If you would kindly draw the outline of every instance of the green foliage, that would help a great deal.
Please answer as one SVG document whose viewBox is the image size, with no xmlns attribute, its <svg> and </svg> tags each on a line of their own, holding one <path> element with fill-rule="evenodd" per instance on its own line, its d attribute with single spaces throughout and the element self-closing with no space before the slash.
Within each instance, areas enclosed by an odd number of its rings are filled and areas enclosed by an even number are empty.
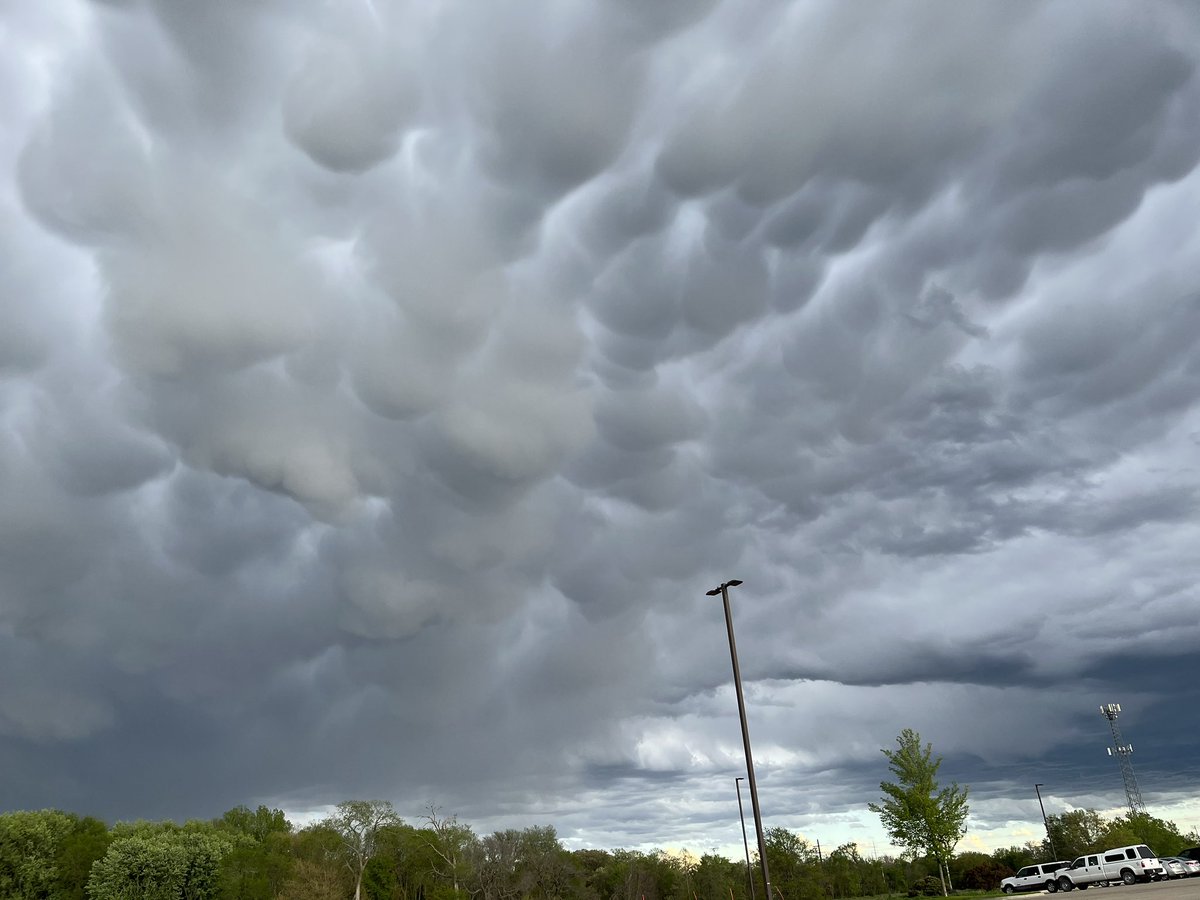
<svg viewBox="0 0 1200 900">
<path fill-rule="evenodd" d="M 745 862 L 736 862 L 714 854 L 705 854 L 690 871 L 691 892 L 700 897 L 725 898 L 747 896 Z"/>
<path fill-rule="evenodd" d="M 222 858 L 218 874 L 219 900 L 272 900 L 280 891 L 293 872 L 294 861 L 292 850 L 292 837 L 288 832 L 272 831 L 264 834 L 261 840 L 241 843 Z"/>
<path fill-rule="evenodd" d="M 337 861 L 341 852 L 341 837 L 336 830 L 322 821 L 304 828 L 297 833 L 293 841 L 293 853 L 296 858 L 323 864 L 330 861 Z"/>
<path fill-rule="evenodd" d="M 51 810 L 0 815 L 0 900 L 324 900 L 346 900 L 358 890 L 361 900 L 750 900 L 745 859 L 634 851 L 564 850 L 553 826 L 498 831 L 482 839 L 452 816 L 442 818 L 432 806 L 420 829 L 389 818 L 387 804 L 369 810 L 384 817 L 370 838 L 372 852 L 358 881 L 347 850 L 346 835 L 332 818 L 294 833 L 280 810 L 239 806 L 212 821 L 118 823 L 109 829 L 100 821 Z M 765 837 L 774 900 L 847 900 L 859 897 L 940 895 L 943 887 L 938 860 L 926 851 L 907 852 L 903 858 L 862 859 L 855 844 L 843 844 L 821 857 L 815 845 L 785 828 L 772 828 Z M 1087 841 L 1080 851 L 1143 842 L 1163 856 L 1200 842 L 1171 823 L 1142 813 L 1105 820 L 1092 810 L 1076 810 L 1050 819 L 1056 839 Z M 1050 860 L 1048 846 L 1032 843 L 985 854 L 970 852 L 947 856 L 945 871 L 959 889 L 994 892 L 1001 878 L 1028 864 Z M 765 900 L 756 859 L 751 868 L 756 900 Z M 937 764 L 927 744 L 916 751 L 934 772 Z"/>
<path fill-rule="evenodd" d="M 343 866 L 326 864 L 310 859 L 298 859 L 291 873 L 282 888 L 277 900 L 346 900 L 347 895 L 353 892 L 354 886 L 347 871 Z"/>
<path fill-rule="evenodd" d="M 139 828 L 114 839 L 103 857 L 93 865 L 87 887 L 88 895 L 94 900 L 206 900 L 217 897 L 219 868 L 223 858 L 239 844 L 235 838 L 214 828 L 164 826 L 157 828 Z"/>
<path fill-rule="evenodd" d="M 823 877 L 818 865 L 819 859 L 816 849 L 803 839 L 783 828 L 770 828 L 764 836 L 769 873 L 772 884 L 772 896 L 778 891 L 791 900 L 805 900 L 823 896 Z M 761 880 L 756 880 L 756 890 L 761 890 Z"/>
<path fill-rule="evenodd" d="M 55 891 L 50 895 L 56 900 L 85 900 L 87 883 L 93 863 L 105 854 L 112 839 L 105 823 L 92 817 L 84 817 L 76 822 L 71 832 L 67 834 L 60 845 L 56 862 Z"/>
<path fill-rule="evenodd" d="M 218 827 L 248 836 L 261 843 L 268 835 L 277 833 L 288 834 L 292 832 L 292 826 L 287 820 L 283 811 L 279 809 L 270 809 L 263 805 L 259 805 L 254 812 L 242 804 L 225 812 L 220 819 L 215 820 L 214 824 Z"/>
<path fill-rule="evenodd" d="M 348 801 L 338 804 L 336 812 L 325 820 L 324 824 L 339 836 L 341 843 L 340 853 L 343 861 L 353 877 L 355 886 L 354 893 L 355 900 L 361 898 L 361 886 L 366 867 L 377 851 L 377 841 L 381 829 L 402 823 L 389 801 L 372 800 L 368 801 Z"/>
<path fill-rule="evenodd" d="M 455 816 L 441 816 L 437 807 L 430 803 L 424 819 L 427 825 L 414 833 L 413 848 L 405 855 L 418 857 L 421 861 L 422 872 L 430 876 L 427 894 L 440 888 L 449 888 L 452 896 L 456 896 L 471 877 L 474 871 L 473 861 L 477 855 L 479 840 L 471 828 L 458 822 Z"/>
<path fill-rule="evenodd" d="M 1028 865 L 1050 860 L 1052 854 L 1047 843 L 1030 842 L 1023 846 L 1014 846 L 998 849 L 992 853 L 992 859 L 998 863 L 1012 870 L 1009 875 Z"/>
<path fill-rule="evenodd" d="M 944 889 L 940 878 L 934 875 L 928 875 L 913 883 L 909 888 L 907 892 L 907 897 L 930 896 L 935 896 L 944 893 Z"/>
<path fill-rule="evenodd" d="M 1104 847 L 1112 847 L 1143 843 L 1147 845 L 1159 856 L 1171 856 L 1178 855 L 1179 851 L 1191 845 L 1189 836 L 1182 835 L 1175 824 L 1152 816 L 1144 812 L 1130 813 L 1110 821 L 1101 838 Z"/>
<path fill-rule="evenodd" d="M 560 897 L 567 891 L 573 876 L 569 856 L 559 843 L 554 826 L 537 826 L 519 830 L 510 829 L 496 832 L 481 839 L 474 848 L 475 873 L 471 893 L 478 893 L 485 900 L 506 900 L 517 897 L 527 898 Z"/>
<path fill-rule="evenodd" d="M 58 885 L 60 873 L 61 856 L 70 836 L 77 829 L 78 817 L 55 810 L 13 812 L 0 815 L 0 896 L 10 900 L 38 900 L 51 895 Z"/>
<path fill-rule="evenodd" d="M 977 851 L 966 851 L 955 856 L 948 862 L 948 869 L 956 885 L 961 876 L 970 869 L 980 865 L 995 862 L 991 856 Z"/>
<path fill-rule="evenodd" d="M 863 885 L 864 862 L 859 856 L 856 845 L 850 844 L 843 844 L 830 853 L 823 867 L 825 882 L 829 894 L 834 898 L 857 897 L 864 893 Z"/>
<path fill-rule="evenodd" d="M 573 883 L 579 892 L 576 896 L 606 900 L 664 900 L 669 897 L 676 881 L 677 865 L 660 853 L 648 854 L 636 851 L 618 850 L 613 852 L 588 850 L 566 855 L 566 861 L 572 868 Z"/>
<path fill-rule="evenodd" d="M 912 729 L 904 729 L 898 737 L 896 750 L 883 749 L 896 782 L 880 782 L 880 788 L 884 794 L 882 802 L 869 804 L 869 808 L 880 815 L 881 821 L 895 843 L 910 857 L 925 853 L 931 856 L 943 867 L 947 864 L 955 847 L 966 831 L 965 825 L 969 809 L 967 802 L 968 790 L 955 784 L 942 788 L 935 779 L 943 758 L 933 759 L 931 744 L 921 745 L 920 735 Z"/>
<path fill-rule="evenodd" d="M 1104 835 L 1108 829 L 1106 824 L 1095 810 L 1073 810 L 1057 815 L 1051 815 L 1047 817 L 1048 830 L 1060 858 L 1066 860 L 1072 860 L 1089 851 L 1101 849 L 1105 846 Z"/>
<path fill-rule="evenodd" d="M 1003 864 L 986 858 L 982 861 L 966 869 L 956 879 L 956 883 L 960 888 L 980 890 L 993 890 L 997 888 L 1003 878 L 1013 875 L 1015 871 Z"/>
</svg>

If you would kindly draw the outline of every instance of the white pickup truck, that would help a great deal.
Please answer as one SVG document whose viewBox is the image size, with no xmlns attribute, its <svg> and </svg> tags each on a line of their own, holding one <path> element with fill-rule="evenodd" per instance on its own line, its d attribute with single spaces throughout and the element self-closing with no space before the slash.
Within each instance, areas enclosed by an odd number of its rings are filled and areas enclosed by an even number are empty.
<svg viewBox="0 0 1200 900">
<path fill-rule="evenodd" d="M 1133 845 L 1108 850 L 1079 857 L 1066 868 L 1058 870 L 1055 874 L 1060 890 L 1067 891 L 1077 887 L 1082 890 L 1094 884 L 1104 884 L 1115 882 L 1131 884 L 1164 878 L 1167 874 L 1164 867 L 1147 845 Z"/>
</svg>

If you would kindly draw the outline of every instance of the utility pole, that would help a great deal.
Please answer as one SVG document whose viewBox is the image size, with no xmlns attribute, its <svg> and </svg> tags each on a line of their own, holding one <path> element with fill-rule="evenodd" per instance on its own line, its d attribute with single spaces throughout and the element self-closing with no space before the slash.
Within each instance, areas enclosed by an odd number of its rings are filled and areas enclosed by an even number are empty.
<svg viewBox="0 0 1200 900">
<path fill-rule="evenodd" d="M 1130 758 L 1133 752 L 1132 745 L 1124 743 L 1116 721 L 1121 710 L 1120 704 L 1110 704 L 1100 707 L 1100 711 L 1109 721 L 1114 743 L 1113 747 L 1108 748 L 1108 755 L 1117 757 L 1120 765 L 1128 805 L 1131 813 L 1145 813 L 1145 806 L 1140 793 Z"/>
</svg>

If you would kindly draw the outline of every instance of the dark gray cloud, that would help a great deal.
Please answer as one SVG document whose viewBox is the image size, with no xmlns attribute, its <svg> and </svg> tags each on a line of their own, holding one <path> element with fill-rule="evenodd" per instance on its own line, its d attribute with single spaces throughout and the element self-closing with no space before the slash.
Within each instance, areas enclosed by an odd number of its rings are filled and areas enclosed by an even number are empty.
<svg viewBox="0 0 1200 900">
<path fill-rule="evenodd" d="M 1085 22 L 1072 4 L 781 4 L 549 2 L 514 11 L 369 1 L 346 11 L 311 3 L 131 2 L 12 7 L 0 46 L 0 600 L 0 764 L 25 776 L 0 788 L 0 808 L 56 805 L 110 817 L 214 815 L 237 803 L 272 802 L 298 814 L 356 796 L 387 796 L 414 816 L 431 800 L 481 829 L 551 823 L 575 846 L 737 846 L 729 783 L 743 764 L 721 607 L 703 591 L 734 576 L 738 636 L 767 820 L 833 842 L 885 843 L 866 807 L 882 775 L 879 750 L 910 725 L 936 744 L 951 776 L 975 785 L 974 840 L 984 847 L 1037 838 L 1032 782 L 1048 784 L 1052 808 L 1121 806 L 1099 703 L 1123 703 L 1148 803 L 1169 815 L 1196 788 L 1195 739 L 1168 725 L 1170 704 L 1194 702 L 1199 405 L 1196 206 L 1200 196 L 1200 22 L 1186 4 L 1098 2 Z"/>
</svg>

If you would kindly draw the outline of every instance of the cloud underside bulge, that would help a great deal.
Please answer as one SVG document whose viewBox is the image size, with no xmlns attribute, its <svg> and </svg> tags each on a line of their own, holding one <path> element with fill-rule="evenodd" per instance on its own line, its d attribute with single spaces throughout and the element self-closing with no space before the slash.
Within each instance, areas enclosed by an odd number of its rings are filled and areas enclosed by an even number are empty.
<svg viewBox="0 0 1200 900">
<path fill-rule="evenodd" d="M 84 803 L 118 814 L 172 814 L 330 785 L 314 802 L 410 790 L 449 795 L 468 772 L 483 815 L 504 807 L 489 780 L 547 775 L 543 792 L 570 791 L 606 770 L 703 777 L 738 765 L 729 738 L 726 634 L 703 590 L 735 576 L 744 673 L 764 704 L 764 755 L 780 789 L 811 770 L 869 761 L 917 711 L 941 702 L 956 715 L 921 723 L 953 753 L 1002 762 L 1067 746 L 1097 692 L 1122 685 L 1152 707 L 1163 686 L 1104 671 L 1114 619 L 1128 623 L 1119 649 L 1139 661 L 1194 647 L 1200 378 L 1196 208 L 1200 195 L 1199 24 L 1188 5 L 1099 3 L 1084 22 L 1073 5 L 803 4 L 747 11 L 726 3 L 539 3 L 522 10 L 371 3 L 335 13 L 321 4 L 145 1 L 21 9 L 1 38 L 4 182 L 0 218 L 0 660 L 21 685 L 0 688 L 0 741 L 13 764 L 42 753 L 17 804 Z M 1039 746 L 1030 750 L 981 725 L 984 701 L 997 717 L 1038 708 Z M 175 807 L 154 798 L 175 758 L 209 771 Z M 787 711 L 826 722 L 821 751 Z"/>
</svg>

